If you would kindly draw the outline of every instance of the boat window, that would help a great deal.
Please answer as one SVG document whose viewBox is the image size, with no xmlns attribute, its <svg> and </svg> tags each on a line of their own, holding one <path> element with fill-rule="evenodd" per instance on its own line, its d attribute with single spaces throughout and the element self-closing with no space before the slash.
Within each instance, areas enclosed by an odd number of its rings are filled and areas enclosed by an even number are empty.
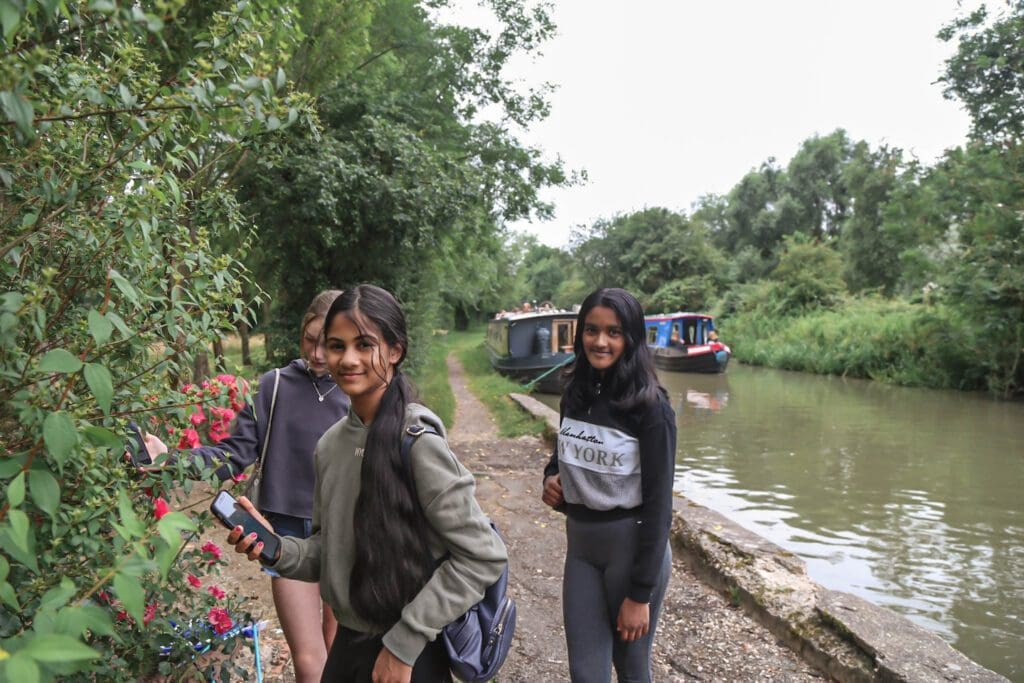
<svg viewBox="0 0 1024 683">
<path fill-rule="evenodd" d="M 647 340 L 650 345 L 656 343 L 658 334 L 658 326 L 654 325 L 647 328 Z"/>
<path fill-rule="evenodd" d="M 688 320 L 686 323 L 685 333 L 684 337 L 688 344 L 693 344 L 697 343 L 697 322 L 693 320 Z"/>
<path fill-rule="evenodd" d="M 566 353 L 572 351 L 573 347 L 575 332 L 575 320 L 561 322 L 557 321 L 553 322 L 554 330 L 552 337 L 552 352 L 561 352 Z"/>
</svg>

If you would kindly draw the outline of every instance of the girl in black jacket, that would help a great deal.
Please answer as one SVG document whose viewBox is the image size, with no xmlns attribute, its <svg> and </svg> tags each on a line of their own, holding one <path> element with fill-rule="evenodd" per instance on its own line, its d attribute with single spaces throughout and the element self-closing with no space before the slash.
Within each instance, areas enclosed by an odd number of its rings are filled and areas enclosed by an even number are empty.
<svg viewBox="0 0 1024 683">
<path fill-rule="evenodd" d="M 568 372 L 568 381 L 562 398 L 560 428 L 556 450 L 545 470 L 543 502 L 566 511 L 568 544 L 563 583 L 563 610 L 572 681 L 610 682 L 613 664 L 620 682 L 650 682 L 650 655 L 660 606 L 672 568 L 668 537 L 671 519 L 676 433 L 675 417 L 656 375 L 646 342 L 643 310 L 637 300 L 623 289 L 609 288 L 593 291 L 584 301 L 578 315 L 574 349 L 576 358 Z"/>
</svg>

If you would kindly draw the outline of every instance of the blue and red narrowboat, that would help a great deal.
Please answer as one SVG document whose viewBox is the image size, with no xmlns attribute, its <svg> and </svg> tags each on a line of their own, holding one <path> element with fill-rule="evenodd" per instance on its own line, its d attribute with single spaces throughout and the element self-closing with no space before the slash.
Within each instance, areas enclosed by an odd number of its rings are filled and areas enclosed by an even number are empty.
<svg viewBox="0 0 1024 683">
<path fill-rule="evenodd" d="M 715 332 L 713 317 L 709 315 L 683 312 L 669 314 L 651 315 L 645 317 L 647 340 L 657 368 L 670 371 L 704 373 L 717 373 L 725 371 L 731 354 L 729 347 L 719 341 Z"/>
</svg>

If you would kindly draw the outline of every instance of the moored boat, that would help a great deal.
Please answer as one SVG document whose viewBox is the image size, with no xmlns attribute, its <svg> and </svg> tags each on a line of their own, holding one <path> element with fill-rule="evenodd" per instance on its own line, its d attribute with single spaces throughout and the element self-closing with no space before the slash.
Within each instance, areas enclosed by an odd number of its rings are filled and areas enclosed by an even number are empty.
<svg viewBox="0 0 1024 683">
<path fill-rule="evenodd" d="M 725 371 L 732 352 L 728 346 L 718 341 L 712 316 L 703 314 L 678 312 L 669 314 L 651 315 L 645 317 L 648 345 L 652 352 L 657 368 L 676 372 L 716 373 Z"/>
<path fill-rule="evenodd" d="M 531 382 L 540 378 L 535 385 L 538 391 L 546 393 L 561 393 L 559 368 L 573 359 L 573 343 L 575 335 L 576 314 L 570 311 L 558 311 L 542 313 L 525 313 L 491 320 L 488 324 L 486 343 L 493 368 L 502 374 L 522 382 Z"/>
</svg>

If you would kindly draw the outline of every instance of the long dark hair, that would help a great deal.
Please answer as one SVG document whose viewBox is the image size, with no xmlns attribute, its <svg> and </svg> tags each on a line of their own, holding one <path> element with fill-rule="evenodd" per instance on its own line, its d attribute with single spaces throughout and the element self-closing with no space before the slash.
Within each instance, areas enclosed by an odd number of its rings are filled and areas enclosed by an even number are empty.
<svg viewBox="0 0 1024 683">
<path fill-rule="evenodd" d="M 566 383 L 562 400 L 563 409 L 582 410 L 596 398 L 598 379 L 603 393 L 611 397 L 612 407 L 621 410 L 630 410 L 637 407 L 651 405 L 661 397 L 667 396 L 656 375 L 652 356 L 647 346 L 644 313 L 639 301 L 628 292 L 620 288 L 601 288 L 588 295 L 584 300 L 578 313 L 574 343 L 575 359 L 565 373 Z M 600 377 L 588 361 L 583 346 L 583 336 L 586 317 L 597 306 L 607 307 L 615 313 L 621 324 L 625 345 L 620 359 Z"/>
<path fill-rule="evenodd" d="M 433 570 L 433 562 L 423 550 L 428 528 L 399 454 L 407 405 L 415 400 L 415 389 L 399 368 L 409 348 L 405 317 L 398 303 L 389 292 L 373 285 L 363 284 L 346 291 L 333 302 L 325 318 L 326 330 L 336 315 L 343 314 L 365 334 L 370 326 L 376 328 L 385 343 L 402 351 L 367 434 L 361 471 L 361 488 L 355 505 L 354 518 L 355 557 L 350 580 L 350 595 L 352 606 L 358 615 L 381 630 L 385 630 L 398 621 L 402 610 L 421 588 Z"/>
</svg>

